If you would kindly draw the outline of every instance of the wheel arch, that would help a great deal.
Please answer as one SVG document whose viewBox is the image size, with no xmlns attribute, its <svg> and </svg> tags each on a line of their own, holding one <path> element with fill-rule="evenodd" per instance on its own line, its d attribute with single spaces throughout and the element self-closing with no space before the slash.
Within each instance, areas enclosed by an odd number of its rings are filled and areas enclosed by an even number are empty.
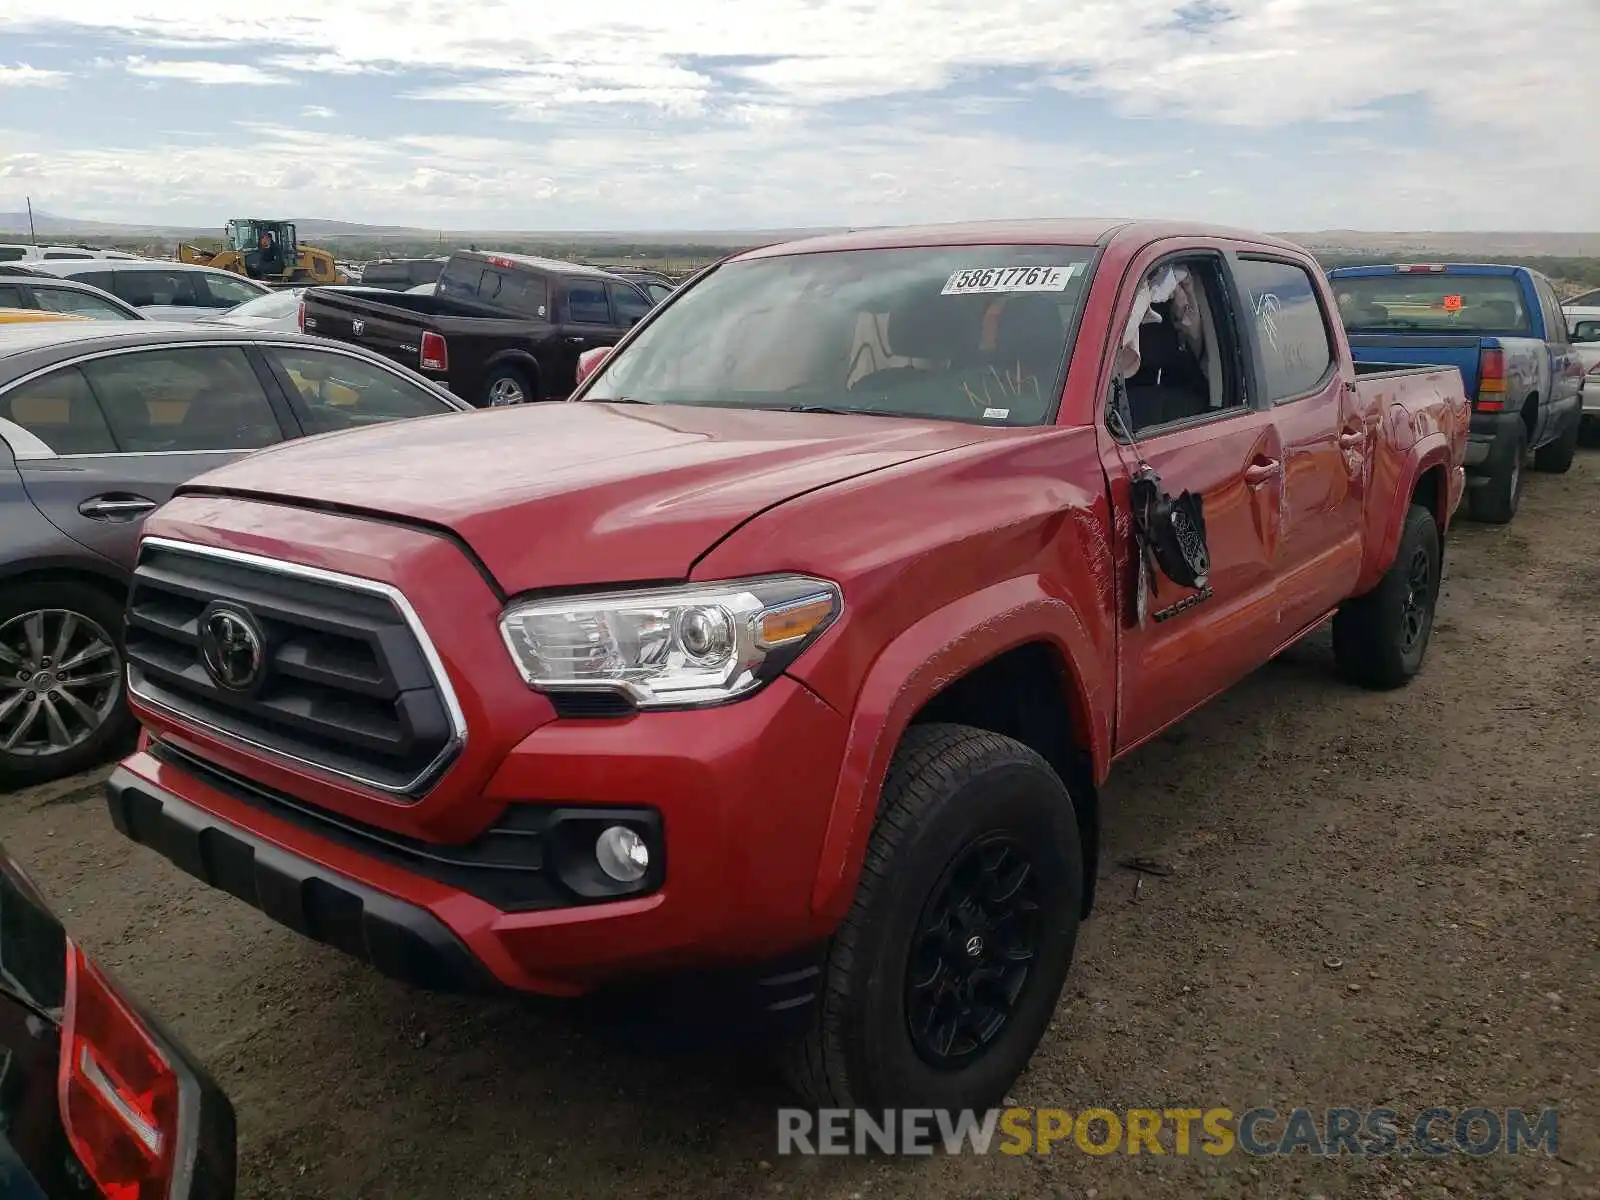
<svg viewBox="0 0 1600 1200">
<path fill-rule="evenodd" d="M 500 351 L 485 361 L 480 377 L 480 389 L 486 392 L 490 379 L 496 371 L 505 368 L 514 368 L 526 377 L 530 386 L 530 398 L 542 398 L 543 392 L 542 372 L 536 357 L 526 350 L 513 348 Z"/>
<path fill-rule="evenodd" d="M 925 616 L 890 642 L 867 671 L 850 713 L 850 729 L 816 874 L 812 909 L 825 918 L 841 920 L 851 904 L 889 765 L 907 728 L 920 721 L 951 720 L 1019 738 L 1056 766 L 1073 795 L 1081 830 L 1093 835 L 1099 826 L 1097 784 L 1109 770 L 1112 681 L 1108 645 L 1103 654 L 1072 607 L 1032 575 L 993 585 Z M 1039 714 L 1024 713 L 1002 691 L 1007 684 L 1021 682 L 1045 706 Z M 1084 836 L 1086 893 L 1093 886 L 1094 839 Z M 1054 735 L 1042 731 L 1064 716 Z"/>
<path fill-rule="evenodd" d="M 39 583 L 74 583 L 95 587 L 119 605 L 125 603 L 128 590 L 127 578 L 114 571 L 97 569 L 76 558 L 47 558 L 0 564 L 0 590 L 20 585 Z"/>
</svg>

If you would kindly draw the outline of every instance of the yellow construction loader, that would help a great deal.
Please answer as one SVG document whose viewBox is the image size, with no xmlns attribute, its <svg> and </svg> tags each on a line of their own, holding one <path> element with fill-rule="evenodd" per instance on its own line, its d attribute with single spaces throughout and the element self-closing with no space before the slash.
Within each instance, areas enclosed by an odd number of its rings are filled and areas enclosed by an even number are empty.
<svg viewBox="0 0 1600 1200">
<path fill-rule="evenodd" d="M 334 256 L 328 251 L 298 243 L 294 223 L 256 218 L 230 220 L 225 228 L 222 248 L 214 252 L 185 242 L 177 247 L 180 262 L 223 269 L 271 284 L 293 285 L 338 283 L 347 281 L 335 264 Z"/>
</svg>

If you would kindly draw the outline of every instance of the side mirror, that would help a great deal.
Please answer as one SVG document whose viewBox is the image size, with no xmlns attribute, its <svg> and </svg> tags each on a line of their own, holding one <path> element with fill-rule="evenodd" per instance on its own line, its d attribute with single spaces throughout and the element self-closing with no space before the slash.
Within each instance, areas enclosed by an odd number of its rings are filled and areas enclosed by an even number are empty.
<svg viewBox="0 0 1600 1200">
<path fill-rule="evenodd" d="M 612 347 L 597 347 L 583 352 L 579 357 L 576 372 L 576 385 L 581 385 L 596 372 L 603 362 L 611 352 Z"/>
</svg>

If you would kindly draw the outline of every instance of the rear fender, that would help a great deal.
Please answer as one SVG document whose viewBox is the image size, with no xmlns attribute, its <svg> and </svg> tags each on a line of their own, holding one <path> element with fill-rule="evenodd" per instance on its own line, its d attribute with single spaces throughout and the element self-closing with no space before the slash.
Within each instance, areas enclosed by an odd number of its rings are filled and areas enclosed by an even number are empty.
<svg viewBox="0 0 1600 1200">
<path fill-rule="evenodd" d="M 932 612 L 895 638 L 869 668 L 855 703 L 841 769 L 820 856 L 812 900 L 813 910 L 828 921 L 842 920 L 851 904 L 891 759 L 908 725 L 924 704 L 951 683 L 1006 651 L 1034 641 L 1052 646 L 1060 657 L 1074 722 L 1073 736 L 1091 757 L 1094 780 L 1102 780 L 1109 767 L 1113 678 L 1102 667 L 1092 642 L 1075 611 L 1035 575 L 1000 582 Z"/>
<path fill-rule="evenodd" d="M 535 397 L 543 397 L 542 372 L 537 359 L 527 351 L 520 349 L 506 349 L 495 354 L 486 360 L 479 379 L 486 379 L 489 373 L 500 367 L 507 366 L 515 367 L 524 373 L 528 379 Z"/>
<path fill-rule="evenodd" d="M 1366 547 L 1361 574 L 1353 594 L 1361 595 L 1376 587 L 1395 559 L 1411 499 L 1425 473 L 1439 467 L 1444 474 L 1438 516 L 1441 538 L 1447 531 L 1464 487 L 1459 464 L 1453 463 L 1449 436 L 1441 430 L 1419 437 L 1407 449 L 1390 442 L 1387 454 L 1380 454 L 1371 478 L 1372 494 L 1368 498 Z"/>
</svg>

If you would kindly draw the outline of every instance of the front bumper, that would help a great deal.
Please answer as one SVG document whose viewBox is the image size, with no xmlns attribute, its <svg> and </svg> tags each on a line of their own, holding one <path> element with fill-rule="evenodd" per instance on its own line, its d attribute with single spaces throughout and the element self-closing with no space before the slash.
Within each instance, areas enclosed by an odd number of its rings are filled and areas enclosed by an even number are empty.
<svg viewBox="0 0 1600 1200">
<path fill-rule="evenodd" d="M 825 938 L 830 931 L 812 911 L 811 894 L 847 732 L 843 719 L 801 684 L 782 677 L 752 697 L 723 707 L 601 720 L 569 719 L 543 724 L 513 749 L 483 791 L 488 809 L 535 802 L 602 809 L 651 809 L 659 814 L 666 869 L 659 888 L 635 897 L 532 907 L 488 902 L 477 889 L 397 858 L 392 844 L 353 844 L 348 829 L 321 830 L 294 812 L 287 796 L 279 809 L 209 773 L 184 769 L 181 758 L 145 748 L 126 759 L 106 784 L 116 827 L 199 878 L 246 901 L 286 926 L 366 960 L 386 974 L 432 990 L 477 991 L 500 989 L 573 996 L 609 983 L 668 972 L 782 960 Z"/>
</svg>

